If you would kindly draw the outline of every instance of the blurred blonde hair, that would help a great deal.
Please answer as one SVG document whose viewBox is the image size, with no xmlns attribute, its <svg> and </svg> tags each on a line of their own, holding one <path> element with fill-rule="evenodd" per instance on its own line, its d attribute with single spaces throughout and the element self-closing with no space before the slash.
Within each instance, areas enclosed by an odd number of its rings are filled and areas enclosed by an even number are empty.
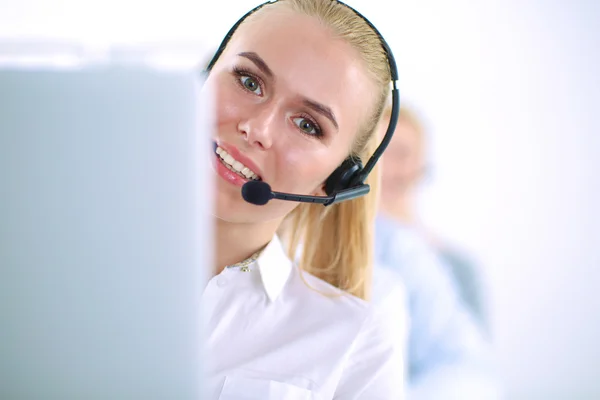
<svg viewBox="0 0 600 400">
<path fill-rule="evenodd" d="M 325 207 L 317 204 L 300 204 L 286 219 L 282 235 L 287 242 L 289 257 L 295 260 L 301 245 L 300 268 L 351 294 L 364 299 L 369 299 L 372 278 L 374 221 L 379 187 L 379 169 L 376 165 L 366 181 L 371 187 L 371 193 L 359 198 Z M 365 21 L 349 8 L 333 0 L 281 0 L 273 4 L 290 7 L 294 11 L 316 18 L 332 30 L 334 35 L 350 44 L 360 55 L 369 74 L 380 90 L 370 116 L 360 130 L 350 155 L 357 157 L 366 162 L 380 142 L 375 132 L 390 91 L 391 75 L 387 58 L 377 34 Z"/>
</svg>

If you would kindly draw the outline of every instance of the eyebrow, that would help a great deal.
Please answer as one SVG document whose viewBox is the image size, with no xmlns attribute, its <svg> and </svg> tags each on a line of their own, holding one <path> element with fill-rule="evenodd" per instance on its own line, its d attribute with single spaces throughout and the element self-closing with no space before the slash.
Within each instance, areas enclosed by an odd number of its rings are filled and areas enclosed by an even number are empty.
<svg viewBox="0 0 600 400">
<path fill-rule="evenodd" d="M 238 56 L 244 57 L 248 59 L 254 63 L 259 69 L 271 78 L 275 75 L 273 73 L 266 63 L 257 53 L 253 52 L 243 52 L 238 54 Z"/>
<path fill-rule="evenodd" d="M 337 130 L 339 128 L 335 116 L 329 107 L 314 101 L 307 99 L 305 99 L 303 103 L 306 106 L 321 114 L 330 120 Z"/>
<path fill-rule="evenodd" d="M 337 130 L 340 130 L 335 116 L 329 107 L 315 101 L 307 99 L 303 100 L 304 105 L 319 113 L 329 119 Z M 246 58 L 253 62 L 260 70 L 271 78 L 275 77 L 273 73 L 266 63 L 257 53 L 253 52 L 242 52 L 237 55 Z"/>
</svg>

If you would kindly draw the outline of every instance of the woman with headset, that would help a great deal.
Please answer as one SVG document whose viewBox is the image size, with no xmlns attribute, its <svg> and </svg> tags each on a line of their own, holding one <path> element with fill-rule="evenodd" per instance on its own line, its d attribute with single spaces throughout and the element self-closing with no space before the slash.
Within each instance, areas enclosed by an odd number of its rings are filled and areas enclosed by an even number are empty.
<svg viewBox="0 0 600 400">
<path fill-rule="evenodd" d="M 371 270 L 372 239 L 376 202 L 374 193 L 366 194 L 376 181 L 375 174 L 366 179 L 390 137 L 386 137 L 381 146 L 374 131 L 390 93 L 390 83 L 397 80 L 394 60 L 385 41 L 368 21 L 342 2 L 330 0 L 282 0 L 263 4 L 245 15 L 230 31 L 209 65 L 205 87 L 215 95 L 216 117 L 214 144 L 216 247 L 214 273 L 203 294 L 206 323 L 208 399 L 394 399 L 402 397 L 403 381 L 402 351 L 396 338 L 368 302 Z M 275 233 L 285 218 L 291 223 L 292 233 L 287 250 Z M 275 194 L 270 190 L 307 196 L 324 204 L 269 200 L 273 197 L 299 201 L 301 196 Z M 302 243 L 302 258 L 298 264 L 289 261 Z M 397 113 L 397 90 L 392 91 Z M 389 125 L 393 133 L 396 116 Z M 363 167 L 359 160 L 370 160 Z"/>
</svg>

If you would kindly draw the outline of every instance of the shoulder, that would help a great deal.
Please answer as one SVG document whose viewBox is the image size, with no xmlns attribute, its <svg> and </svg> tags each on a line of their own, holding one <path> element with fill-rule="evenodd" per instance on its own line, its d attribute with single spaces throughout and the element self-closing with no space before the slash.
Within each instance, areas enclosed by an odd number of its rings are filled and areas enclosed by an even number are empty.
<svg viewBox="0 0 600 400">
<path fill-rule="evenodd" d="M 386 285 L 386 292 L 381 296 L 374 297 L 371 303 L 364 302 L 361 308 L 361 322 L 348 355 L 336 393 L 336 398 L 345 399 L 399 399 L 404 397 L 405 381 L 405 357 L 408 326 L 404 290 L 400 285 Z"/>
<path fill-rule="evenodd" d="M 306 305 L 326 321 L 328 325 L 341 331 L 336 340 L 350 339 L 343 369 L 336 394 L 342 398 L 400 398 L 403 392 L 404 366 L 404 349 L 405 333 L 404 290 L 397 280 L 388 285 L 383 300 L 365 301 L 349 294 L 312 275 L 295 268 L 290 281 L 290 293 L 303 298 Z M 384 274 L 376 273 L 379 283 L 384 278 Z M 397 303 L 395 310 L 391 303 Z M 396 325 L 389 324 L 396 320 Z"/>
<path fill-rule="evenodd" d="M 296 270 L 292 276 L 291 284 L 316 310 L 334 326 L 339 325 L 344 332 L 342 338 L 351 331 L 352 341 L 349 345 L 336 393 L 336 398 L 351 399 L 365 398 L 374 399 L 404 398 L 405 385 L 405 358 L 407 349 L 409 317 L 406 292 L 402 277 L 397 272 L 377 267 L 373 270 L 372 299 L 368 302 L 350 295 L 307 273 Z M 352 329 L 345 328 L 342 319 L 348 324 L 352 324 Z"/>
<path fill-rule="evenodd" d="M 374 332 L 382 329 L 381 337 L 389 334 L 389 339 L 395 342 L 397 331 L 389 329 L 391 320 L 405 324 L 405 292 L 401 283 L 385 271 L 375 271 L 374 289 L 378 292 L 369 302 L 341 290 L 317 277 L 298 268 L 294 267 L 291 273 L 289 282 L 280 300 L 289 305 L 296 303 L 299 307 L 295 307 L 298 317 L 303 316 L 304 312 L 309 313 L 312 320 L 320 320 L 329 326 L 344 330 L 345 336 L 354 340 L 371 340 L 368 335 L 363 335 L 367 331 Z"/>
<path fill-rule="evenodd" d="M 346 292 L 303 270 L 295 265 L 291 272 L 289 281 L 284 294 L 283 300 L 290 301 L 299 300 L 307 307 L 313 309 L 315 313 L 322 314 L 324 317 L 331 318 L 335 317 L 335 320 L 340 321 L 344 319 L 349 319 L 358 324 L 362 323 L 372 311 L 369 303 Z"/>
</svg>

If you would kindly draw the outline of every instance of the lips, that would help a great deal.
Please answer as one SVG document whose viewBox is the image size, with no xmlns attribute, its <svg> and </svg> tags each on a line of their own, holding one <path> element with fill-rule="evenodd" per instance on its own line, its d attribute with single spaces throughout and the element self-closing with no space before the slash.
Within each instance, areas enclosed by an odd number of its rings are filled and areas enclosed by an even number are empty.
<svg viewBox="0 0 600 400">
<path fill-rule="evenodd" d="M 237 161 L 241 162 L 245 166 L 250 169 L 253 173 L 257 175 L 258 178 L 262 179 L 263 173 L 259 166 L 255 164 L 252 160 L 240 152 L 235 146 L 224 143 L 217 143 L 217 145 L 223 149 Z"/>
<path fill-rule="evenodd" d="M 262 180 L 262 172 L 255 163 L 239 151 L 235 146 L 220 142 L 213 142 L 214 153 L 215 157 L 214 164 L 215 172 L 223 179 L 234 186 L 241 187 L 251 180 Z"/>
<path fill-rule="evenodd" d="M 245 179 L 254 180 L 260 180 L 260 177 L 251 169 L 238 160 L 237 161 L 234 157 L 221 147 L 217 146 L 215 152 L 218 156 L 220 160 L 227 168 L 236 173 L 241 177 Z"/>
<path fill-rule="evenodd" d="M 232 156 L 234 160 L 238 161 L 251 170 L 255 174 L 256 174 L 259 179 L 262 179 L 263 173 L 261 169 L 249 158 L 240 152 L 235 146 L 225 143 L 219 142 L 215 142 L 215 151 L 219 147 L 226 151 L 228 154 Z"/>
</svg>

